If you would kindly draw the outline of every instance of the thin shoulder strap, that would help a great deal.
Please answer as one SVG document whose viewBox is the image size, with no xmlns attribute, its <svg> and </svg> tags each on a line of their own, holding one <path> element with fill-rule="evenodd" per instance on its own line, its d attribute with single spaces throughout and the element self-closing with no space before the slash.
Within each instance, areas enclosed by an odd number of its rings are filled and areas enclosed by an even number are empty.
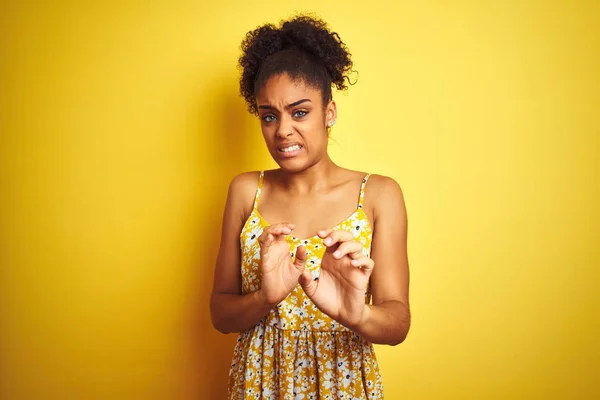
<svg viewBox="0 0 600 400">
<path fill-rule="evenodd" d="M 359 209 L 363 207 L 364 198 L 365 188 L 367 182 L 371 174 L 366 174 L 362 181 L 361 187 L 360 190 L 359 200 L 358 207 Z"/>
<path fill-rule="evenodd" d="M 255 210 L 258 208 L 258 204 L 260 199 L 261 191 L 262 193 L 262 188 L 264 177 L 264 171 L 260 171 L 257 189 L 256 192 L 254 201 L 253 210 Z"/>
</svg>

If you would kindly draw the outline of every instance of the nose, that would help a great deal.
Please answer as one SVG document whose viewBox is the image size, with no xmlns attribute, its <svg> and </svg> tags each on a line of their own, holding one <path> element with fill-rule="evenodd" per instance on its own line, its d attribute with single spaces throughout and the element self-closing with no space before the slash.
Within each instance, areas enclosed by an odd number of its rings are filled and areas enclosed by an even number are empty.
<svg viewBox="0 0 600 400">
<path fill-rule="evenodd" d="M 286 117 L 287 116 L 282 115 L 279 120 L 279 123 L 277 133 L 278 136 L 283 139 L 293 134 L 293 128 L 291 119 Z"/>
</svg>

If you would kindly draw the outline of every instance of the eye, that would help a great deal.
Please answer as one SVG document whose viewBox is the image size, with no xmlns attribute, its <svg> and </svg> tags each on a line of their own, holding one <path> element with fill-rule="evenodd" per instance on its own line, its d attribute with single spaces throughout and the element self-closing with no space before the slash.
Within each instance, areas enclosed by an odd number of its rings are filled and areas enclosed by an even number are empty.
<svg viewBox="0 0 600 400">
<path fill-rule="evenodd" d="M 299 118 L 303 117 L 308 114 L 308 112 L 303 110 L 298 110 L 293 113 L 294 118 Z"/>
<path fill-rule="evenodd" d="M 276 120 L 276 117 L 274 115 L 270 114 L 267 114 L 262 117 L 262 119 L 263 121 L 268 123 L 272 122 Z"/>
</svg>

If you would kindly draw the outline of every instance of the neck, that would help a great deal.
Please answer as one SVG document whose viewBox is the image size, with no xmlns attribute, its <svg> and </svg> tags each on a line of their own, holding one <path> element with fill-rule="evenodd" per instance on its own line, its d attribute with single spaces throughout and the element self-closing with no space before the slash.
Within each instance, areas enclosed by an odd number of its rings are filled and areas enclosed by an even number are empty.
<svg viewBox="0 0 600 400">
<path fill-rule="evenodd" d="M 330 184 L 330 176 L 339 168 L 327 155 L 326 158 L 304 170 L 296 172 L 289 172 L 279 169 L 278 172 L 280 184 L 284 186 L 289 191 L 295 193 L 307 193 L 322 189 Z"/>
</svg>

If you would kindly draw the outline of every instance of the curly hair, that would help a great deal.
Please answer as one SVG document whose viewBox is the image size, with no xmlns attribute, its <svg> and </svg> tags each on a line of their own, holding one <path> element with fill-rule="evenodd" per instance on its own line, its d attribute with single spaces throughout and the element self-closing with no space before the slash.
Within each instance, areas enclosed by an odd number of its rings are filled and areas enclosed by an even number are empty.
<svg viewBox="0 0 600 400">
<path fill-rule="evenodd" d="M 257 115 L 256 95 L 270 77 L 285 73 L 293 80 L 299 80 L 321 91 L 324 105 L 332 98 L 332 85 L 338 90 L 345 90 L 350 81 L 348 76 L 352 69 L 351 54 L 336 32 L 331 32 L 325 22 L 317 18 L 304 15 L 300 15 L 286 21 L 282 21 L 278 27 L 268 23 L 247 33 L 241 45 L 242 53 L 239 59 L 239 65 L 241 69 L 240 86 L 240 93 L 244 98 L 251 113 Z"/>
</svg>

